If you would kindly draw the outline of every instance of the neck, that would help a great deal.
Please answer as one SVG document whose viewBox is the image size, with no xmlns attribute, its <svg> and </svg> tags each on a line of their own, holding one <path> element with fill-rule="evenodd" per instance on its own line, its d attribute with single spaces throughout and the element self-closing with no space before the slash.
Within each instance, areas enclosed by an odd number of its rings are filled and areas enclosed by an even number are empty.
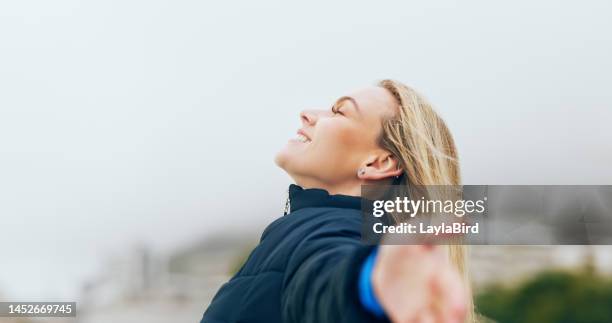
<svg viewBox="0 0 612 323">
<path fill-rule="evenodd" d="M 375 181 L 363 180 L 356 178 L 348 182 L 332 184 L 311 178 L 307 178 L 296 176 L 290 176 L 294 179 L 295 183 L 303 188 L 317 188 L 326 190 L 330 195 L 338 194 L 361 197 L 361 186 L 370 184 L 392 185 L 393 181 L 393 177 L 377 180 Z"/>
<path fill-rule="evenodd" d="M 301 178 L 292 176 L 296 184 L 306 189 L 311 188 L 317 188 L 326 190 L 331 195 L 339 194 L 353 196 L 361 196 L 361 185 L 366 183 L 360 180 L 356 180 L 351 183 L 345 183 L 331 184 L 309 178 Z"/>
</svg>

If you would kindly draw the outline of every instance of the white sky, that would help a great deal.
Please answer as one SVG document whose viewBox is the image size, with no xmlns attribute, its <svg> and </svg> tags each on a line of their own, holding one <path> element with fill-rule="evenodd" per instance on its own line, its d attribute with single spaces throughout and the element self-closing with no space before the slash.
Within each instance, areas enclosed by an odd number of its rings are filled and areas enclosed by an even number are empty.
<svg viewBox="0 0 612 323">
<path fill-rule="evenodd" d="M 82 279 L 96 270 L 105 257 L 135 243 L 146 243 L 160 250 L 169 250 L 223 229 L 252 226 L 258 230 L 281 212 L 289 179 L 272 163 L 273 155 L 299 127 L 298 111 L 313 106 L 327 107 L 335 98 L 383 78 L 396 78 L 422 91 L 446 119 L 455 136 L 461 154 L 464 180 L 468 184 L 612 184 L 612 137 L 609 127 L 612 117 L 612 25 L 610 1 L 522 1 L 400 2 L 310 1 L 299 3 L 260 1 L 227 2 L 183 1 L 0 1 L 0 292 L 15 298 L 73 297 Z"/>
</svg>

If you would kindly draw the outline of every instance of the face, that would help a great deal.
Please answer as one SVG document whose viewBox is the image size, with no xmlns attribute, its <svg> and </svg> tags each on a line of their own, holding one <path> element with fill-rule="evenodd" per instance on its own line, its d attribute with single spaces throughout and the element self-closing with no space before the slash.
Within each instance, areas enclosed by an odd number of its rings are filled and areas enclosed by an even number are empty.
<svg viewBox="0 0 612 323">
<path fill-rule="evenodd" d="M 393 116 L 397 108 L 397 104 L 394 98 L 386 89 L 379 87 L 369 87 L 339 98 L 336 102 L 332 102 L 329 108 L 306 110 L 302 111 L 300 115 L 302 127 L 297 130 L 296 137 L 289 140 L 285 147 L 277 155 L 275 161 L 282 168 L 300 185 L 304 187 L 317 187 L 339 192 L 345 190 L 354 185 L 360 185 L 361 180 L 357 173 L 359 169 L 368 166 L 378 157 L 386 153 L 378 144 L 378 139 L 381 133 L 383 120 Z"/>
</svg>

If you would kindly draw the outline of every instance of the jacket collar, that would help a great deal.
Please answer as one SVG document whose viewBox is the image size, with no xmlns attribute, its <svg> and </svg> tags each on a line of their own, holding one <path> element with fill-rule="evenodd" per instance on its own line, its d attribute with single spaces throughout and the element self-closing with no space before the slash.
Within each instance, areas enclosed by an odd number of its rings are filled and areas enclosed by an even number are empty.
<svg viewBox="0 0 612 323">
<path fill-rule="evenodd" d="M 333 207 L 338 208 L 361 209 L 361 197 L 338 194 L 330 195 L 327 190 L 314 188 L 306 189 L 292 183 L 289 188 L 289 199 L 290 213 L 300 209 L 310 207 Z"/>
</svg>

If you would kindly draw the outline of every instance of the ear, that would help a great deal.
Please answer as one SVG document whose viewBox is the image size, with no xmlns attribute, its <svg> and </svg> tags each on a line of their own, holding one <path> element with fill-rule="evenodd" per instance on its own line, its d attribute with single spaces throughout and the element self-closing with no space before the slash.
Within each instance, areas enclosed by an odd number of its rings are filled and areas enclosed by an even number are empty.
<svg viewBox="0 0 612 323">
<path fill-rule="evenodd" d="M 403 172 L 397 159 L 393 155 L 386 151 L 369 156 L 357 173 L 359 178 L 365 180 L 379 180 L 393 177 L 401 175 Z"/>
</svg>

